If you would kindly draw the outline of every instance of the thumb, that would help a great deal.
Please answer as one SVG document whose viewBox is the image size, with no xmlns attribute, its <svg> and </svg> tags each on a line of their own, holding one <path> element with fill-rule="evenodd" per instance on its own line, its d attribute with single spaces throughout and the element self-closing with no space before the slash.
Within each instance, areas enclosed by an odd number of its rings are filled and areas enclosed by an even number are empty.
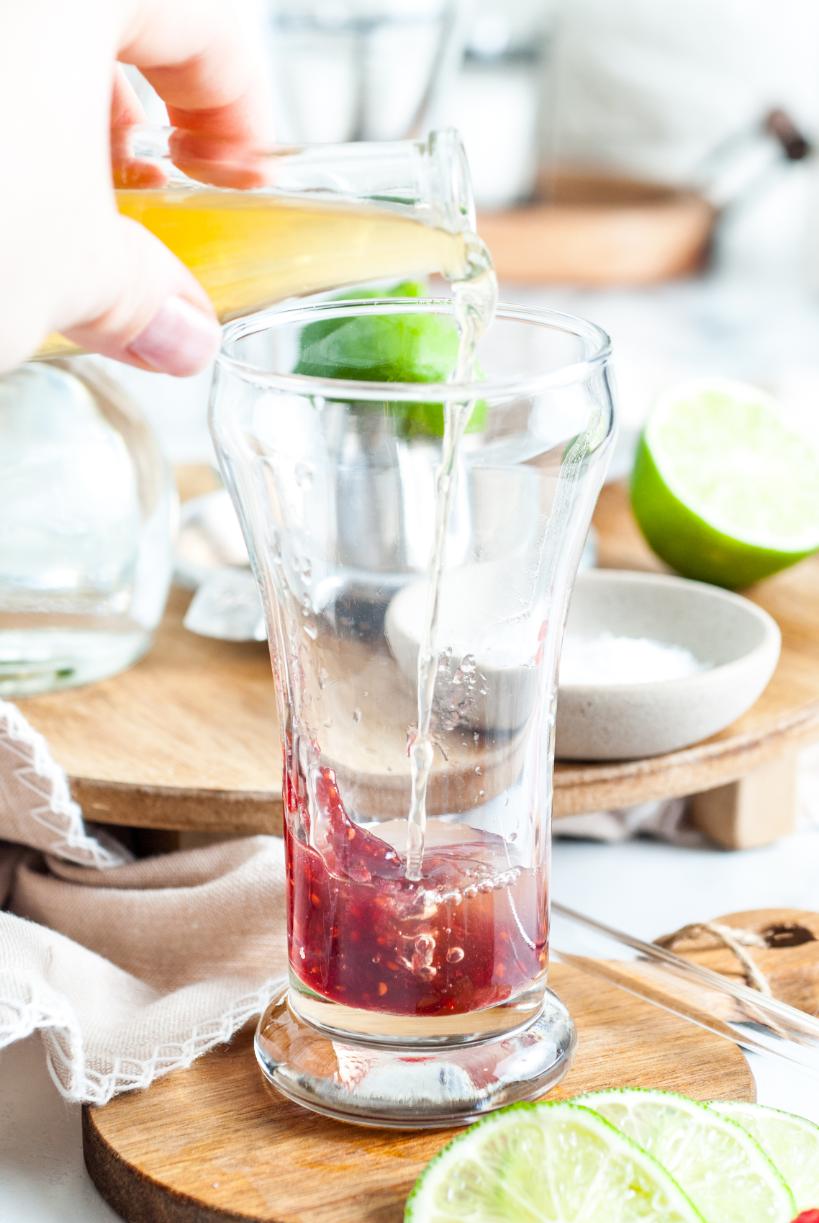
<svg viewBox="0 0 819 1223">
<path fill-rule="evenodd" d="M 74 308 L 75 317 L 59 327 L 66 337 L 86 350 L 96 352 L 139 367 L 180 376 L 199 372 L 217 352 L 221 332 L 207 295 L 191 273 L 158 239 L 140 224 L 116 213 L 104 238 L 97 236 L 83 269 L 83 302 Z"/>
</svg>

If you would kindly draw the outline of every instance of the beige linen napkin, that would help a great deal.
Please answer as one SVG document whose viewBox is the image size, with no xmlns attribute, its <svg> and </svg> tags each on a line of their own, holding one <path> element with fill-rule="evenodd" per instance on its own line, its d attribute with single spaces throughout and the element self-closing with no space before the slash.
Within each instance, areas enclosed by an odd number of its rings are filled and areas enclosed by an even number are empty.
<svg viewBox="0 0 819 1223">
<path fill-rule="evenodd" d="M 255 837 L 134 862 L 114 840 L 85 826 L 78 805 L 71 800 L 66 780 L 44 743 L 13 705 L 0 701 L 0 909 L 0 1048 L 39 1029 L 46 1051 L 49 1069 L 60 1092 L 69 1100 L 103 1103 L 117 1092 L 147 1086 L 154 1078 L 182 1066 L 223 1041 L 262 1009 L 284 969 L 284 872 L 281 841 L 272 837 Z"/>
</svg>

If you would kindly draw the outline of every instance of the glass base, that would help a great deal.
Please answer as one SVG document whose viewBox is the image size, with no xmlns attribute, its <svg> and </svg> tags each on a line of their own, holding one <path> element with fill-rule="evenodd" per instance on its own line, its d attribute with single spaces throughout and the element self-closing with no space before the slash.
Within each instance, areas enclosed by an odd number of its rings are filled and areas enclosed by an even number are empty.
<svg viewBox="0 0 819 1223">
<path fill-rule="evenodd" d="M 363 1040 L 318 1026 L 298 1012 L 299 1000 L 284 983 L 260 1018 L 255 1039 L 255 1054 L 265 1079 L 284 1096 L 310 1110 L 340 1120 L 365 1126 L 404 1129 L 426 1129 L 468 1124 L 500 1106 L 540 1097 L 559 1082 L 570 1066 L 576 1041 L 575 1030 L 567 1010 L 549 990 L 537 1015 L 520 1026 L 486 1039 L 452 1038 L 444 1042 Z"/>
</svg>

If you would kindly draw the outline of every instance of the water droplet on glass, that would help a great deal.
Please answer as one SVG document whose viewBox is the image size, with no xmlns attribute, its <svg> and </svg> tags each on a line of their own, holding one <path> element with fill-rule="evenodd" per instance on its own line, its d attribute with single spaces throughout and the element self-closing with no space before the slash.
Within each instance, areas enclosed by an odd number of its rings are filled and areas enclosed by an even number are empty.
<svg viewBox="0 0 819 1223">
<path fill-rule="evenodd" d="M 362 713 L 360 709 L 357 708 L 353 710 L 352 717 L 354 723 L 359 724 L 362 719 Z"/>
<path fill-rule="evenodd" d="M 298 563 L 299 573 L 304 583 L 309 584 L 312 579 L 312 563 L 309 557 L 301 557 Z"/>
<path fill-rule="evenodd" d="M 306 622 L 303 626 L 304 632 L 311 640 L 315 641 L 318 635 L 318 629 L 314 622 Z"/>
<path fill-rule="evenodd" d="M 450 964 L 455 964 L 461 962 L 464 958 L 464 950 L 460 947 L 456 946 L 449 949 L 446 954 L 446 961 Z"/>
</svg>

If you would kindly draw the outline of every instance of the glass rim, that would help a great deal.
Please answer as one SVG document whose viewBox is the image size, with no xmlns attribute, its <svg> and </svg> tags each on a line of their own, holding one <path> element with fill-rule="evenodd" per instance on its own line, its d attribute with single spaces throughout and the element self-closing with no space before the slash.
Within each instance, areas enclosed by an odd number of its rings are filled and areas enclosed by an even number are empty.
<svg viewBox="0 0 819 1223">
<path fill-rule="evenodd" d="M 320 396 L 327 399 L 434 403 L 482 398 L 501 399 L 530 394 L 586 381 L 595 370 L 605 365 L 611 355 L 611 339 L 603 329 L 589 320 L 546 308 L 519 307 L 503 303 L 498 304 L 494 319 L 535 325 L 571 334 L 589 346 L 589 353 L 580 360 L 566 363 L 543 373 L 491 379 L 476 379 L 465 382 L 440 381 L 431 383 L 345 379 L 293 373 L 277 373 L 232 355 L 227 348 L 252 335 L 296 322 L 304 324 L 324 318 L 431 311 L 451 313 L 452 297 L 407 298 L 344 299 L 271 308 L 228 323 L 223 328 L 222 343 L 216 359 L 216 367 L 259 387 L 310 397 Z"/>
</svg>

